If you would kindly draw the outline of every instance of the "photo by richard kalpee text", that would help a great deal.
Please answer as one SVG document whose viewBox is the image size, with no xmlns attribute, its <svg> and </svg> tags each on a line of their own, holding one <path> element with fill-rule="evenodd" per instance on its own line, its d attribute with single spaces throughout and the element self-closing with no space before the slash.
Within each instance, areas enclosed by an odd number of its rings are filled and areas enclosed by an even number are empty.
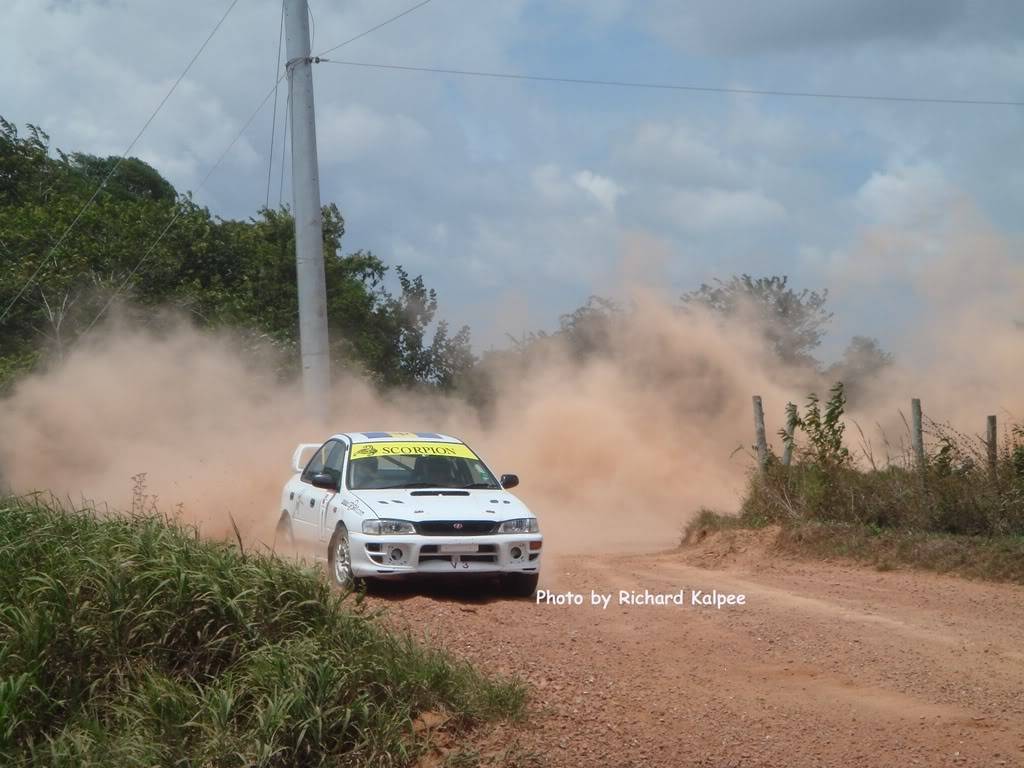
<svg viewBox="0 0 1024 768">
<path fill-rule="evenodd" d="M 684 588 L 674 592 L 661 592 L 622 590 L 611 592 L 600 592 L 593 590 L 588 593 L 568 591 L 556 592 L 539 588 L 535 594 L 536 605 L 561 606 L 580 606 L 587 605 L 605 610 L 612 604 L 623 606 L 663 606 L 709 608 L 721 609 L 726 607 L 743 606 L 747 605 L 747 596 L 742 593 L 721 592 L 717 590 L 689 589 Z"/>
</svg>

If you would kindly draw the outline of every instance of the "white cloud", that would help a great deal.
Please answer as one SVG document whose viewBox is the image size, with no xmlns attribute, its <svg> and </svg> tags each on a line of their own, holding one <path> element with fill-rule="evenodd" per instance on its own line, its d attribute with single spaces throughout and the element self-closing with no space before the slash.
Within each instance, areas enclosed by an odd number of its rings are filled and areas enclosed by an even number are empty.
<svg viewBox="0 0 1024 768">
<path fill-rule="evenodd" d="M 617 199 L 623 194 L 623 190 L 613 179 L 585 169 L 569 174 L 555 164 L 544 164 L 533 169 L 531 173 L 531 182 L 540 199 L 547 205 L 570 208 L 579 208 L 581 204 L 591 205 L 595 204 L 605 213 L 614 214 Z"/>
<path fill-rule="evenodd" d="M 410 262 L 441 294 L 443 311 L 454 323 L 480 320 L 459 312 L 513 286 L 546 296 L 535 305 L 553 317 L 573 307 L 615 260 L 623 232 L 648 232 L 682 256 L 668 260 L 682 291 L 694 287 L 688 281 L 741 270 L 787 274 L 804 267 L 813 286 L 827 271 L 805 254 L 846 252 L 864 227 L 941 232 L 941 209 L 959 194 L 972 198 L 1003 227 L 1019 228 L 1024 133 L 1020 109 L 900 105 L 600 89 L 375 70 L 324 64 L 315 68 L 322 199 L 339 203 L 347 221 L 346 249 L 371 248 L 388 263 Z M 435 2 L 334 54 L 357 60 L 470 69 L 809 90 L 1004 97 L 1016 95 L 1024 70 L 1016 3 L 963 0 L 827 3 L 805 0 L 760 4 L 700 1 L 689 3 L 563 0 L 557 5 L 513 0 L 503 3 Z M 39 123 L 62 149 L 107 154 L 119 152 L 137 131 L 224 9 L 199 0 L 118 2 L 10 0 L 0 30 L 0 111 L 9 121 Z M 274 81 L 280 0 L 249 0 L 239 4 L 133 153 L 150 161 L 179 188 L 194 188 Z M 270 109 L 262 111 L 197 199 L 222 216 L 248 217 L 264 202 L 271 131 Z M 328 47 L 408 7 L 399 0 L 354 0 L 343 5 L 315 3 L 317 50 Z M 270 202 L 276 202 L 283 121 L 278 119 Z M 844 56 L 821 56 L 824 45 L 843 48 Z M 691 55 L 708 50 L 739 53 L 728 57 Z"/>
<path fill-rule="evenodd" d="M 734 157 L 730 156 L 694 126 L 684 121 L 662 122 L 644 121 L 637 128 L 626 144 L 617 153 L 618 160 L 650 178 L 670 179 L 676 182 L 696 185 L 735 186 L 741 182 L 742 174 Z"/>
<path fill-rule="evenodd" d="M 926 228 L 940 225 L 948 215 L 951 205 L 958 196 L 958 192 L 939 167 L 932 163 L 921 163 L 910 165 L 897 165 L 884 171 L 876 171 L 858 190 L 855 197 L 855 206 L 871 226 L 898 227 L 902 229 Z"/>
<path fill-rule="evenodd" d="M 684 189 L 673 192 L 665 202 L 664 208 L 682 228 L 698 232 L 721 231 L 732 229 L 755 229 L 780 222 L 786 218 L 786 211 L 782 204 L 755 190 Z"/>
<path fill-rule="evenodd" d="M 342 107 L 328 103 L 318 117 L 317 135 L 319 156 L 326 162 L 351 162 L 358 159 L 365 159 L 366 153 L 400 153 L 423 146 L 429 138 L 429 131 L 418 121 L 404 114 L 386 114 L 361 104 L 348 104 Z"/>
<path fill-rule="evenodd" d="M 573 176 L 573 180 L 578 187 L 586 192 L 597 201 L 606 212 L 613 213 L 617 199 L 623 192 L 622 188 L 611 179 L 594 173 L 588 170 L 581 170 Z"/>
</svg>

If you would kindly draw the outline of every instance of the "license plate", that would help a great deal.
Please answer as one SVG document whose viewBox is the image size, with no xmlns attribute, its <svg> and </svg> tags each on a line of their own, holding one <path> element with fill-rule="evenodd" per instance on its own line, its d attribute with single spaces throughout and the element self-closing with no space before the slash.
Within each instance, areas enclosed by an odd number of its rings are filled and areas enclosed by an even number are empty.
<svg viewBox="0 0 1024 768">
<path fill-rule="evenodd" d="M 479 550 L 479 544 L 443 544 L 439 546 L 439 553 L 444 554 L 460 554 L 477 553 Z"/>
</svg>

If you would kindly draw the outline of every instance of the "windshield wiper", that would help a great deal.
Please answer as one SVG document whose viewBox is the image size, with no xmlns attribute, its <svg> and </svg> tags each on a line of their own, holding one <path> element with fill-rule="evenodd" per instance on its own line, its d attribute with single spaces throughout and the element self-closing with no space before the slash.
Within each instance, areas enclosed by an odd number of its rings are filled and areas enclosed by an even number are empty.
<svg viewBox="0 0 1024 768">
<path fill-rule="evenodd" d="M 484 483 L 473 483 L 466 485 L 462 486 L 462 488 L 467 489 L 497 489 L 500 487 L 489 483 Z"/>
</svg>

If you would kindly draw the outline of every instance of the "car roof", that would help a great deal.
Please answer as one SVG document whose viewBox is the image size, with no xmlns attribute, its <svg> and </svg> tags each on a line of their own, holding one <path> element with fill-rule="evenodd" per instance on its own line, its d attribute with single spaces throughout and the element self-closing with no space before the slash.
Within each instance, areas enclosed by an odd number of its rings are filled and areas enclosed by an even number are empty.
<svg viewBox="0 0 1024 768">
<path fill-rule="evenodd" d="M 355 432 L 337 433 L 333 437 L 347 438 L 351 443 L 374 442 L 406 442 L 410 441 L 423 442 L 433 442 L 462 443 L 463 441 L 456 437 L 434 432 L 406 432 L 384 431 L 369 431 L 365 432 Z"/>
</svg>

